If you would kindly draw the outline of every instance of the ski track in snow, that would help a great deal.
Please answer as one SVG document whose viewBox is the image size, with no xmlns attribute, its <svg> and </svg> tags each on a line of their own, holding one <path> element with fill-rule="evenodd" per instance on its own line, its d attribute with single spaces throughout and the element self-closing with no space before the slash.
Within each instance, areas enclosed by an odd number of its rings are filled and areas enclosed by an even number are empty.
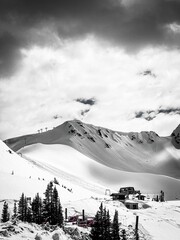
<svg viewBox="0 0 180 240">
<path fill-rule="evenodd" d="M 104 193 L 103 189 L 99 187 L 99 188 L 95 185 L 89 183 L 85 181 L 81 181 L 83 180 L 79 178 L 63 171 L 49 164 L 40 162 L 41 161 L 35 160 L 34 160 L 28 157 L 23 154 L 22 156 L 23 158 L 37 167 L 55 175 L 62 178 L 68 180 L 66 181 L 72 182 L 84 188 L 97 193 L 100 194 Z"/>
<path fill-rule="evenodd" d="M 140 240 L 141 239 L 150 240 L 179 240 L 180 232 L 180 202 L 178 201 L 161 203 L 151 202 L 145 202 L 152 207 L 145 209 L 133 210 L 129 210 L 122 206 L 117 204 L 112 201 L 106 201 L 104 203 L 108 210 L 109 209 L 112 217 L 115 209 L 118 209 L 120 222 L 121 220 L 126 228 L 130 222 L 134 227 L 135 215 L 139 215 L 140 224 L 139 225 L 139 232 L 141 236 Z M 51 174 L 51 176 L 57 176 L 61 179 L 65 179 L 74 186 L 75 185 L 79 186 L 82 192 L 78 192 L 79 196 L 79 199 L 75 201 L 74 199 L 70 203 L 67 199 L 67 203 L 63 203 L 63 206 L 69 206 L 69 210 L 72 214 L 75 213 L 80 213 L 84 206 L 86 212 L 90 214 L 95 214 L 99 207 L 100 203 L 103 199 L 89 198 L 83 199 L 84 193 L 83 191 L 87 190 L 95 196 L 95 193 L 104 193 L 101 187 L 96 186 L 90 183 L 85 182 L 81 179 L 58 168 L 50 164 L 35 160 L 34 158 L 30 158 L 23 154 L 23 159 L 19 156 L 15 153 L 11 154 L 7 153 L 8 148 L 4 150 L 3 157 L 8 158 L 1 162 L 5 163 L 8 159 L 20 161 L 19 162 L 20 167 L 25 158 L 28 164 L 38 168 Z M 15 240 L 19 240 L 18 236 L 15 236 L 9 239 Z M 21 238 L 27 239 L 28 237 L 22 234 Z M 18 176 L 11 176 L 7 179 L 12 179 Z M 10 175 L 11 167 L 9 165 L 10 169 L 7 168 Z M 28 238 L 33 240 L 34 238 Z M 15 191 L 17 189 L 12 189 Z M 25 172 L 24 175 L 25 178 Z M 36 186 L 33 187 L 36 188 Z"/>
</svg>

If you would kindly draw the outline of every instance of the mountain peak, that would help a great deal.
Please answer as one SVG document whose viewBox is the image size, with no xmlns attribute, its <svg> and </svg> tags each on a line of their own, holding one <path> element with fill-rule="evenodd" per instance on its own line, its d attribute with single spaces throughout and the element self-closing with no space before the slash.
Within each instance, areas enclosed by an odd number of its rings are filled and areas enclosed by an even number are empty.
<svg viewBox="0 0 180 240">
<path fill-rule="evenodd" d="M 180 164 L 178 160 L 180 157 L 180 151 L 175 148 L 179 148 L 180 138 L 180 126 L 173 132 L 172 136 L 166 137 L 160 137 L 154 131 L 131 132 L 122 132 L 111 130 L 106 128 L 85 123 L 79 120 L 75 119 L 70 121 L 67 121 L 53 129 L 42 133 L 28 135 L 6 140 L 5 143 L 15 151 L 27 146 L 38 143 L 51 145 L 55 144 L 58 145 L 63 144 L 72 147 L 86 156 L 102 164 L 118 170 L 133 172 L 146 172 L 150 173 L 163 174 L 174 177 L 180 178 L 180 172 L 179 174 Z"/>
<path fill-rule="evenodd" d="M 172 139 L 172 144 L 173 144 L 175 148 L 180 149 L 180 123 L 174 131 L 173 131 L 171 135 Z"/>
</svg>

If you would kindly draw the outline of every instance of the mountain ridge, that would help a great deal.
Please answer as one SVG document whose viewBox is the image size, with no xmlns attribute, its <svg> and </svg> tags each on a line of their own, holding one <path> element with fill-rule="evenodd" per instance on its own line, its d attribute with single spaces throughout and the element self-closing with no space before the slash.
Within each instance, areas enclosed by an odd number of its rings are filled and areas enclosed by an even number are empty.
<svg viewBox="0 0 180 240">
<path fill-rule="evenodd" d="M 176 178 L 180 178 L 180 152 L 178 149 L 179 145 L 177 142 L 175 147 L 174 144 L 174 139 L 178 139 L 179 127 L 169 136 L 165 137 L 161 137 L 156 133 L 152 131 L 149 132 L 143 131 L 139 133 L 135 132 L 120 132 L 84 123 L 78 120 L 74 120 L 70 121 L 67 121 L 53 129 L 46 132 L 22 136 L 16 138 L 8 139 L 4 141 L 11 149 L 17 151 L 26 146 L 39 143 L 44 144 L 60 144 L 67 145 L 73 148 L 94 160 L 102 164 L 115 169 L 132 172 L 142 172 L 165 175 Z"/>
</svg>

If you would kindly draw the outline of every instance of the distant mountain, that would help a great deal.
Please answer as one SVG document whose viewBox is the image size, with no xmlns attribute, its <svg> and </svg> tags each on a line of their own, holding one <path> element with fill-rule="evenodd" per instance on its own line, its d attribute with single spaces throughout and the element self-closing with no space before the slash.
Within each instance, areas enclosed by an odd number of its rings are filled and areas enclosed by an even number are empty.
<svg viewBox="0 0 180 240">
<path fill-rule="evenodd" d="M 178 149 L 180 149 L 180 125 L 178 125 L 178 127 L 173 131 L 171 135 L 172 139 L 172 144 Z"/>
<path fill-rule="evenodd" d="M 169 137 L 161 137 L 152 131 L 148 132 L 144 131 L 139 133 L 135 132 L 129 132 L 129 133 L 114 131 L 104 128 L 86 124 L 78 120 L 74 120 L 72 121 L 68 121 L 57 127 L 46 132 L 22 136 L 10 139 L 4 141 L 9 147 L 15 151 L 17 151 L 26 146 L 39 143 L 46 144 L 61 144 L 70 146 L 90 158 L 104 165 L 114 169 L 131 172 L 151 173 L 156 174 L 164 175 L 176 178 L 180 178 L 180 151 L 178 150 L 180 147 L 179 134 L 180 130 L 180 126 L 177 127 Z"/>
</svg>

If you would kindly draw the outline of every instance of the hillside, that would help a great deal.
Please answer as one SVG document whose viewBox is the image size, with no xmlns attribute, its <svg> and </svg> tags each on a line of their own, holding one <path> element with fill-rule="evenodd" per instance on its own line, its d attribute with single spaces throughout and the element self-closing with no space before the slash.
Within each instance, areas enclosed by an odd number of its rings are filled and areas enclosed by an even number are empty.
<svg viewBox="0 0 180 240">
<path fill-rule="evenodd" d="M 174 240 L 178 240 L 180 219 L 179 210 L 180 202 L 178 201 L 159 203 L 148 200 L 139 202 L 139 210 L 128 210 L 122 203 L 118 202 L 112 201 L 109 196 L 104 195 L 106 189 L 110 189 L 110 191 L 118 191 L 120 187 L 127 186 L 133 186 L 140 191 L 146 196 L 152 197 L 158 195 L 162 189 L 165 193 L 165 200 L 171 200 L 180 199 L 180 180 L 163 175 L 148 173 L 126 172 L 110 166 L 100 161 L 87 156 L 71 146 L 78 146 L 84 141 L 87 145 L 81 146 L 82 151 L 87 151 L 87 146 L 93 152 L 93 144 L 98 143 L 98 146 L 102 146 L 105 138 L 108 144 L 113 143 L 109 136 L 115 136 L 109 131 L 108 137 L 103 136 L 105 134 L 105 129 L 101 130 L 102 137 L 98 138 L 96 134 L 94 137 L 95 141 L 88 145 L 89 138 L 79 136 L 77 132 L 70 133 L 72 129 L 69 122 L 64 124 L 67 127 L 63 130 L 61 126 L 51 131 L 35 135 L 26 136 L 27 146 L 20 147 L 23 142 L 23 137 L 17 138 L 14 142 L 14 149 L 18 147 L 17 153 L 12 150 L 4 143 L 0 140 L 0 160 L 1 164 L 0 173 L 0 213 L 5 199 L 8 202 L 12 213 L 14 199 L 18 200 L 23 191 L 27 196 L 33 197 L 38 191 L 42 197 L 48 182 L 56 177 L 60 184 L 57 187 L 63 207 L 68 209 L 68 215 L 81 214 L 83 208 L 88 216 L 94 216 L 101 202 L 110 210 L 111 219 L 116 208 L 119 213 L 119 220 L 121 223 L 121 227 L 131 231 L 127 226 L 132 225 L 134 228 L 136 215 L 139 215 L 140 219 L 139 232 L 141 240 L 153 239 L 156 240 L 167 240 L 173 237 Z M 10 233 L 9 239 L 34 239 L 36 233 L 40 233 L 43 239 L 47 239 L 51 237 L 53 233 L 49 232 L 44 237 L 42 228 L 36 227 L 36 231 L 32 225 L 24 224 L 20 223 L 17 228 L 22 227 L 25 229 L 16 235 Z M 143 139 L 143 143 L 139 146 L 146 146 L 146 150 L 153 146 Z M 90 126 L 85 130 L 92 134 L 98 130 L 97 129 Z M 128 143 L 129 134 L 121 133 L 121 138 Z M 106 148 L 102 148 L 101 156 L 107 155 Z M 53 131 L 55 131 L 57 140 L 51 139 Z M 47 135 L 49 140 L 54 141 L 54 144 L 47 144 Z M 160 140 L 167 142 L 172 138 L 168 137 Z M 46 144 L 37 143 L 39 140 L 46 141 Z M 38 141 L 31 144 L 35 136 Z M 69 236 L 61 234 L 65 239 Z M 58 144 L 60 140 L 64 144 Z M 137 140 L 133 139 L 134 145 Z M 85 230 L 79 229 L 80 233 Z M 112 147 L 107 149 L 113 151 Z M 34 232 L 27 230 L 31 228 Z M 70 129 L 67 134 L 66 129 Z M 174 148 L 174 152 L 179 151 Z M 120 145 L 125 143 L 121 141 Z"/>
<path fill-rule="evenodd" d="M 167 137 L 160 137 L 154 132 L 146 132 L 144 131 L 139 133 L 135 132 L 124 133 L 87 124 L 77 120 L 72 121 L 68 121 L 57 127 L 49 131 L 36 134 L 27 135 L 5 140 L 5 142 L 9 147 L 15 151 L 17 151 L 26 146 L 39 143 L 46 144 L 61 144 L 70 146 L 82 153 L 84 155 L 102 164 L 111 168 L 123 171 L 133 172 L 148 173 L 164 175 L 180 179 L 180 151 L 178 150 L 177 131 L 179 132 L 179 128 L 175 133 Z M 173 142 L 176 137 L 176 144 Z"/>
<path fill-rule="evenodd" d="M 131 148 L 146 146 L 146 150 L 155 148 L 157 142 L 151 143 L 144 142 L 142 143 L 137 143 L 137 139 L 131 140 L 127 134 L 121 133 L 122 142 L 118 142 L 111 140 L 118 134 L 107 129 L 108 137 L 105 137 L 105 129 L 101 129 L 102 138 L 94 132 L 99 130 L 95 127 L 74 121 L 72 123 L 68 122 L 50 131 L 44 133 L 26 136 L 26 142 L 27 146 L 21 148 L 24 138 L 22 137 L 7 141 L 11 143 L 11 148 L 20 148 L 18 151 L 19 157 L 14 151 L 11 155 L 7 149 L 10 149 L 3 143 L 1 143 L 5 153 L 6 157 L 1 153 L 2 158 L 2 169 L 6 167 L 6 171 L 10 173 L 14 168 L 15 175 L 24 174 L 28 177 L 33 175 L 32 169 L 36 169 L 35 177 L 45 178 L 52 179 L 56 177 L 60 178 L 62 183 L 70 188 L 78 186 L 77 192 L 89 190 L 88 196 L 96 194 L 104 194 L 106 189 L 110 189 L 111 191 L 118 191 L 120 187 L 127 186 L 133 186 L 137 189 L 146 194 L 157 195 L 163 189 L 167 200 L 179 199 L 180 195 L 179 191 L 180 187 L 180 180 L 165 175 L 158 175 L 154 169 L 154 173 L 145 173 L 145 167 L 142 173 L 119 170 L 123 159 L 119 160 L 120 152 L 115 153 L 115 147 L 120 146 L 120 150 L 122 149 L 121 145 L 127 147 L 124 149 L 128 150 L 127 142 L 135 145 Z M 88 136 L 79 136 L 78 128 L 89 132 Z M 170 145 L 169 138 L 161 138 L 156 136 L 161 143 L 161 149 L 164 141 Z M 29 145 L 34 140 L 44 142 L 51 142 L 54 144 L 46 144 L 36 143 Z M 109 148 L 105 148 L 104 145 L 105 140 L 114 147 Z M 96 142 L 92 142 L 89 139 L 90 133 L 93 135 Z M 172 150 L 176 153 L 176 158 L 178 155 L 178 150 L 171 146 Z M 76 123 L 76 129 L 71 125 Z M 11 180 L 8 182 L 12 182 L 12 176 L 10 174 Z M 8 183 L 9 187 L 11 188 L 12 184 Z M 119 164 L 117 168 L 114 163 Z M 133 164 L 137 163 L 136 158 Z M 65 143 L 63 144 L 58 144 L 58 142 Z M 163 151 L 167 152 L 167 148 Z M 144 150 L 143 154 L 147 154 Z M 135 171 L 139 165 L 137 164 Z M 100 157 L 104 158 L 101 161 Z M 23 165 L 19 164 L 21 161 Z"/>
</svg>

